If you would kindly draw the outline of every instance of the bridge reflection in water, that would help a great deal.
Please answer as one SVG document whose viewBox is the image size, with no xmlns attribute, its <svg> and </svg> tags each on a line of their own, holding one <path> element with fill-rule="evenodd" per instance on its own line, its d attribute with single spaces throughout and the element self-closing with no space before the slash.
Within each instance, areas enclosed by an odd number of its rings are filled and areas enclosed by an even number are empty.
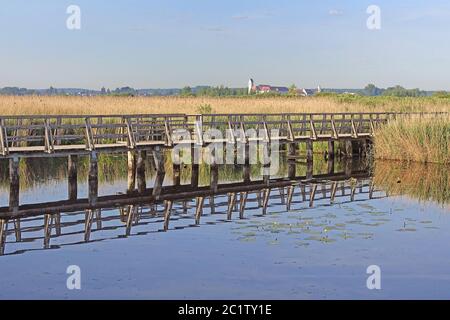
<svg viewBox="0 0 450 320">
<path fill-rule="evenodd" d="M 208 218 L 208 223 L 223 223 L 238 219 L 245 219 L 270 214 L 271 208 L 282 206 L 288 211 L 300 212 L 318 206 L 329 206 L 356 201 L 366 201 L 387 196 L 386 192 L 375 189 L 373 181 L 368 168 L 353 168 L 351 159 L 343 167 L 345 171 L 313 175 L 310 168 L 306 175 L 296 176 L 295 161 L 289 161 L 288 177 L 275 178 L 261 176 L 262 180 L 248 181 L 249 166 L 242 166 L 243 173 L 241 182 L 219 183 L 217 171 L 213 168 L 210 174 L 211 183 L 206 186 L 199 186 L 198 181 L 183 186 L 175 173 L 172 185 L 162 186 L 163 175 L 156 175 L 154 186 L 126 193 L 95 197 L 95 202 L 90 198 L 21 205 L 12 212 L 9 207 L 0 208 L 0 255 L 20 254 L 28 251 L 60 248 L 66 246 L 147 234 L 176 229 L 194 227 L 200 225 L 204 219 Z"/>
</svg>

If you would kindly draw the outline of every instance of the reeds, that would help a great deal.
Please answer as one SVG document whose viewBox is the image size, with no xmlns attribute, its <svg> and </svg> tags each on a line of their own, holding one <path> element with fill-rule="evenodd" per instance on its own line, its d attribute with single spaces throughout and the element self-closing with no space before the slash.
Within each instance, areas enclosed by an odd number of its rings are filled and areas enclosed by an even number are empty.
<svg viewBox="0 0 450 320">
<path fill-rule="evenodd" d="M 406 112 L 415 111 L 419 112 L 444 111 L 450 111 L 450 99 L 429 97 L 415 98 L 371 97 L 351 96 L 344 96 L 286 97 L 266 97 L 260 96 L 238 97 L 127 97 L 105 96 L 88 97 L 66 96 L 0 96 L 0 115 L 24 115 L 31 114 L 36 115 L 40 114 L 57 115 L 82 114 L 90 115 L 95 114 L 134 114 L 144 113 L 154 114 L 183 113 L 194 114 L 199 113 L 206 108 L 214 113 L 281 113 L 358 112 L 380 112 L 385 111 Z"/>
<path fill-rule="evenodd" d="M 391 121 L 387 124 L 379 127 L 376 131 L 374 147 L 375 157 L 381 159 L 400 160 L 410 162 L 414 162 L 450 164 L 450 116 L 445 116 L 423 117 L 413 116 L 408 117 L 402 117 Z"/>
</svg>

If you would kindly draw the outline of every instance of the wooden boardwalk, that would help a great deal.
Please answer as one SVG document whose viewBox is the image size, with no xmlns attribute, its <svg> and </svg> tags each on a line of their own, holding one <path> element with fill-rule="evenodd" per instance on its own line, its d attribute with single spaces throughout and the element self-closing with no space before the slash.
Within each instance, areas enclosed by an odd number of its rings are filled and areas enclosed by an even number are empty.
<svg viewBox="0 0 450 320">
<path fill-rule="evenodd" d="M 204 146 L 211 143 L 225 143 L 244 144 L 254 141 L 272 142 L 276 140 L 281 144 L 296 143 L 307 141 L 333 141 L 359 139 L 371 140 L 376 127 L 394 118 L 414 114 L 390 113 L 325 113 L 293 114 L 222 114 L 200 115 L 171 114 L 159 115 L 151 114 L 129 115 L 106 115 L 84 116 L 79 115 L 59 116 L 46 115 L 34 116 L 0 116 L 0 157 L 6 158 L 19 157 L 33 157 L 75 155 L 89 154 L 93 152 L 124 152 L 132 150 L 149 150 L 156 147 L 169 148 L 179 145 Z M 208 137 L 210 129 L 221 133 L 222 138 Z M 248 133 L 253 130 L 259 134 L 253 136 Z"/>
</svg>

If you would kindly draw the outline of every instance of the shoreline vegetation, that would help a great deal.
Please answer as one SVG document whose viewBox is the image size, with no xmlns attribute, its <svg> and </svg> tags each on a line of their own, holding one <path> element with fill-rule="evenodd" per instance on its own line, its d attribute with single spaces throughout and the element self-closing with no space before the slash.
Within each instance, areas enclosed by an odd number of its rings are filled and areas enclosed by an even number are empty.
<svg viewBox="0 0 450 320">
<path fill-rule="evenodd" d="M 219 113 L 223 114 L 244 113 L 303 113 L 378 112 L 450 112 L 450 94 L 421 97 L 368 96 L 344 94 L 330 94 L 326 93 L 308 97 L 288 96 L 274 96 L 256 95 L 235 97 L 231 96 L 218 97 L 198 96 L 171 96 L 167 97 L 119 96 L 18 96 L 0 95 L 0 115 L 67 115 L 150 114 L 200 114 Z M 413 162 L 450 164 L 450 117 L 446 116 L 431 119 L 412 117 L 395 120 L 377 130 L 374 152 L 375 158 Z"/>
<path fill-rule="evenodd" d="M 436 117 L 420 117 L 414 116 L 395 119 L 377 129 L 375 135 L 374 152 L 375 158 L 385 160 L 396 160 L 410 162 L 432 163 L 450 165 L 450 115 Z"/>
</svg>

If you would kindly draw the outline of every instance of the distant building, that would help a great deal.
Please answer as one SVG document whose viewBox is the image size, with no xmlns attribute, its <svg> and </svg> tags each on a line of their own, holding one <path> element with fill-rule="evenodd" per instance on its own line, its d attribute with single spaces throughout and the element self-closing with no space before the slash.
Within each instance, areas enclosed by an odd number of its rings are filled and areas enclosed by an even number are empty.
<svg viewBox="0 0 450 320">
<path fill-rule="evenodd" d="M 257 93 L 261 94 L 266 93 L 272 93 L 287 94 L 289 93 L 289 89 L 288 87 L 284 87 L 274 86 L 264 84 L 260 85 L 255 85 L 254 80 L 250 78 L 248 85 L 248 91 L 250 95 L 253 91 L 253 93 Z M 313 95 L 317 92 L 318 93 L 322 92 L 322 90 L 320 86 L 318 86 L 317 89 L 297 89 L 297 94 L 300 96 L 308 96 Z"/>
<path fill-rule="evenodd" d="M 281 87 L 268 85 L 253 85 L 252 90 L 253 92 L 260 93 L 270 93 L 268 92 L 276 93 L 285 94 L 289 92 L 289 88 L 285 87 Z"/>
</svg>

